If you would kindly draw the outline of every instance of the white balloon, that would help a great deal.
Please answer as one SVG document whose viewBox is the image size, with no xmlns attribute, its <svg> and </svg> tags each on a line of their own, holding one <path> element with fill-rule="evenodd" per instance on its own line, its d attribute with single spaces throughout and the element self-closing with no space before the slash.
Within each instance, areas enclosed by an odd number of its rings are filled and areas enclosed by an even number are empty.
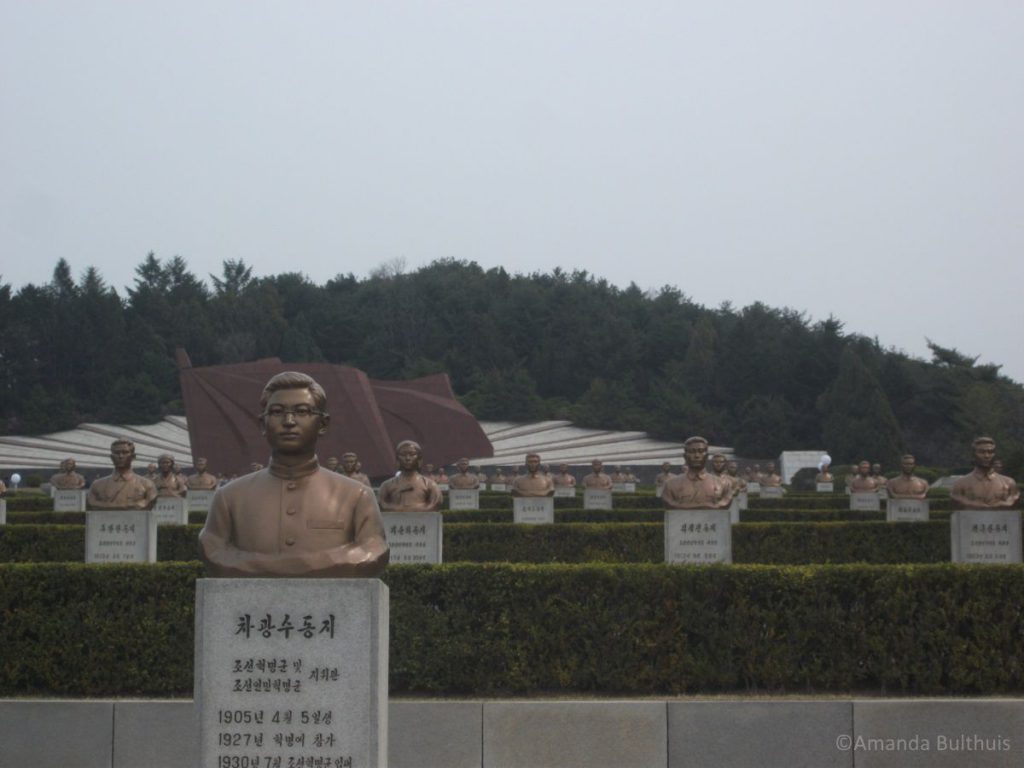
<svg viewBox="0 0 1024 768">
<path fill-rule="evenodd" d="M 20 474 L 16 473 L 15 473 L 11 476 L 11 480 L 12 484 L 16 485 L 20 483 L 21 482 L 21 478 Z"/>
</svg>

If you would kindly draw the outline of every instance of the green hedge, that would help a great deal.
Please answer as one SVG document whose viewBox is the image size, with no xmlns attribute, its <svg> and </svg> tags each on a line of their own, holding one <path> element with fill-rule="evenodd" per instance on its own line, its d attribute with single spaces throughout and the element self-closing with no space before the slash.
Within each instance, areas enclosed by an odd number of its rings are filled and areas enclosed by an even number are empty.
<svg viewBox="0 0 1024 768">
<path fill-rule="evenodd" d="M 701 568 L 655 565 L 457 565 L 393 568 L 384 575 L 390 589 L 390 687 L 392 694 L 497 696 L 546 694 L 665 695 L 737 691 L 814 693 L 1013 694 L 1024 692 L 1024 566 L 713 566 Z M 192 686 L 194 580 L 200 575 L 199 565 L 181 563 L 150 566 L 0 565 L 0 695 L 67 696 L 191 696 Z"/>
<path fill-rule="evenodd" d="M 735 563 L 790 564 L 839 563 L 938 563 L 950 560 L 950 534 L 948 521 L 932 521 L 924 523 L 844 522 L 801 523 L 743 523 L 732 527 L 733 557 Z M 657 563 L 663 560 L 663 523 L 583 523 L 530 526 L 499 523 L 451 523 L 444 526 L 444 556 L 446 562 L 592 563 Z M 0 562 L 82 562 L 84 558 L 84 526 L 36 526 L 24 525 L 0 527 Z M 158 536 L 158 559 L 162 561 L 196 561 L 199 526 L 187 526 L 161 526 Z"/>
</svg>

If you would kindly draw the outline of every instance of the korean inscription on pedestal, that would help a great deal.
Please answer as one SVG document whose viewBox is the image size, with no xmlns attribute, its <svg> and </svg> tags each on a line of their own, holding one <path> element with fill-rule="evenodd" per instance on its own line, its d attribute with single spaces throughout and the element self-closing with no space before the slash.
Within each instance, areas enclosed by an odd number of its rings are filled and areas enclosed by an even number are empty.
<svg viewBox="0 0 1024 768">
<path fill-rule="evenodd" d="M 575 498 L 576 494 L 576 490 L 574 486 L 562 485 L 555 485 L 554 498 Z"/>
<path fill-rule="evenodd" d="M 53 510 L 56 512 L 82 512 L 86 510 L 86 499 L 87 491 L 78 489 L 72 490 L 64 490 L 54 489 L 53 494 Z"/>
<path fill-rule="evenodd" d="M 98 563 L 156 562 L 156 547 L 157 527 L 155 519 L 149 510 L 98 510 L 86 512 L 86 542 L 85 563 Z"/>
<path fill-rule="evenodd" d="M 158 497 L 155 502 L 152 511 L 158 525 L 188 525 L 188 510 L 186 497 L 166 497 Z"/>
<path fill-rule="evenodd" d="M 850 494 L 849 503 L 849 509 L 852 511 L 880 511 L 880 498 L 877 492 L 873 491 L 866 492 L 854 492 Z"/>
<path fill-rule="evenodd" d="M 1009 564 L 1022 563 L 1021 514 L 1019 510 L 994 509 L 990 510 L 962 510 L 953 512 L 950 518 L 952 562 L 979 564 Z"/>
<path fill-rule="evenodd" d="M 450 510 L 475 510 L 480 508 L 479 503 L 479 489 L 451 489 L 448 493 L 448 505 Z"/>
<path fill-rule="evenodd" d="M 584 491 L 584 503 L 583 508 L 587 510 L 591 509 L 600 510 L 609 510 L 613 509 L 612 491 L 609 489 L 587 488 Z"/>
<path fill-rule="evenodd" d="M 513 501 L 514 523 L 519 524 L 552 524 L 554 520 L 554 506 L 553 497 L 515 497 Z"/>
<path fill-rule="evenodd" d="M 834 493 L 834 482 L 817 482 L 816 485 L 816 492 L 821 493 Z"/>
<path fill-rule="evenodd" d="M 188 511 L 194 511 L 209 512 L 215 492 L 215 490 L 190 490 L 187 491 L 187 507 Z"/>
<path fill-rule="evenodd" d="M 390 561 L 391 565 L 404 564 L 440 564 L 442 560 L 442 548 L 443 532 L 442 517 L 439 512 L 383 512 L 382 516 L 390 552 Z"/>
<path fill-rule="evenodd" d="M 886 503 L 886 522 L 917 522 L 929 520 L 929 501 L 925 499 L 895 498 L 887 498 Z"/>
<path fill-rule="evenodd" d="M 676 564 L 695 564 L 732 563 L 730 513 L 728 509 L 710 510 L 686 510 L 672 509 L 665 512 L 664 526 L 665 546 L 665 562 Z"/>
</svg>

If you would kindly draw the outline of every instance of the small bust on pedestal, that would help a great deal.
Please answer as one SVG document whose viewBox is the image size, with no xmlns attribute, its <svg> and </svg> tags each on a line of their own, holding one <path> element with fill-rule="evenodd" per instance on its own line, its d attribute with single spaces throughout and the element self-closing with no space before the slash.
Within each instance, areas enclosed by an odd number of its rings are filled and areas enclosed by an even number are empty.
<svg viewBox="0 0 1024 768">
<path fill-rule="evenodd" d="M 830 464 L 824 462 L 820 467 L 815 479 L 816 483 L 832 483 L 834 480 L 833 476 L 830 471 Z"/>
<path fill-rule="evenodd" d="M 875 479 L 870 476 L 870 465 L 868 461 L 864 460 L 857 465 L 857 472 L 853 477 L 849 484 L 850 489 L 852 493 L 864 493 L 876 491 L 878 487 Z"/>
<path fill-rule="evenodd" d="M 341 456 L 340 469 L 341 473 L 353 480 L 360 483 L 365 486 L 372 487 L 368 476 L 360 471 L 360 463 L 356 452 L 346 452 Z"/>
<path fill-rule="evenodd" d="M 584 477 L 582 482 L 585 488 L 589 488 L 603 490 L 611 490 L 613 485 L 611 477 L 607 474 L 603 472 L 603 464 L 601 460 L 596 459 L 592 461 L 592 472 Z"/>
<path fill-rule="evenodd" d="M 568 464 L 563 463 L 559 465 L 558 474 L 554 476 L 553 481 L 555 486 L 560 487 L 575 487 L 576 483 L 575 477 L 570 473 Z"/>
<path fill-rule="evenodd" d="M 187 490 L 187 485 L 175 471 L 173 455 L 165 453 L 158 456 L 158 473 L 154 481 L 158 497 L 184 497 Z"/>
<path fill-rule="evenodd" d="M 150 479 L 135 474 L 132 470 L 132 462 L 135 457 L 134 443 L 126 439 L 118 439 L 111 443 L 111 459 L 114 469 L 113 474 L 93 481 L 87 496 L 87 508 L 91 510 L 144 510 L 152 508 L 157 496 L 156 486 Z"/>
<path fill-rule="evenodd" d="M 782 478 L 775 472 L 776 468 L 774 462 L 768 462 L 766 465 L 766 471 L 762 476 L 761 485 L 768 487 L 778 487 L 782 485 Z"/>
<path fill-rule="evenodd" d="M 726 484 L 705 471 L 708 448 L 708 441 L 702 437 L 695 436 L 687 439 L 684 444 L 684 451 L 686 470 L 683 474 L 671 477 L 664 485 L 661 498 L 666 507 L 677 509 L 724 509 L 730 506 L 732 495 L 732 483 Z"/>
<path fill-rule="evenodd" d="M 979 437 L 972 442 L 974 470 L 955 481 L 951 490 L 951 496 L 955 509 L 1005 509 L 1014 507 L 1020 499 L 1020 492 L 1016 483 L 1012 478 L 996 473 L 994 467 L 996 442 L 990 437 Z"/>
<path fill-rule="evenodd" d="M 456 464 L 456 472 L 449 479 L 449 488 L 456 490 L 469 490 L 478 489 L 480 485 L 480 481 L 476 474 L 469 472 L 469 463 L 467 458 L 460 458 Z"/>
<path fill-rule="evenodd" d="M 880 463 L 874 463 L 871 468 L 871 477 L 875 480 L 877 489 L 881 490 L 886 487 L 888 480 L 882 472 Z"/>
<path fill-rule="evenodd" d="M 511 494 L 515 497 L 546 497 L 554 494 L 554 484 L 551 478 L 539 472 L 541 462 L 540 457 L 537 453 L 528 453 L 525 458 L 527 474 L 517 476 L 514 480 L 511 487 Z"/>
<path fill-rule="evenodd" d="M 379 492 L 381 509 L 385 511 L 404 511 L 408 512 L 435 511 L 440 509 L 443 499 L 442 493 L 434 481 L 419 472 L 422 450 L 418 443 L 407 439 L 397 445 L 396 452 L 399 473 L 382 484 Z"/>
<path fill-rule="evenodd" d="M 187 482 L 188 490 L 215 490 L 219 485 L 217 477 L 207 471 L 207 460 L 201 457 L 196 459 L 195 467 L 196 473 L 188 477 Z"/>
<path fill-rule="evenodd" d="M 929 488 L 927 481 L 913 475 L 916 465 L 915 456 L 907 454 L 901 457 L 901 475 L 888 481 L 886 485 L 887 493 L 890 498 L 912 499 L 925 499 Z"/>
<path fill-rule="evenodd" d="M 60 467 L 61 471 L 50 478 L 50 483 L 56 490 L 82 490 L 85 486 L 85 478 L 76 471 L 76 461 L 72 458 L 68 458 L 61 462 Z"/>
</svg>

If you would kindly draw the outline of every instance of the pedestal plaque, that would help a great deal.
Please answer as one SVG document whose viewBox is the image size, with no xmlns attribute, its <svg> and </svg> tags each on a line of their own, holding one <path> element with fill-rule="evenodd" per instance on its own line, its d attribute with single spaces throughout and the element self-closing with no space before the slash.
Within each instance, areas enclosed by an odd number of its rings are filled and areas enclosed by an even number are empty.
<svg viewBox="0 0 1024 768">
<path fill-rule="evenodd" d="M 631 494 L 636 492 L 636 482 L 628 482 L 623 484 L 625 492 Z"/>
<path fill-rule="evenodd" d="M 952 562 L 978 564 L 1018 564 L 1022 562 L 1021 513 L 1017 510 L 963 510 L 953 512 L 950 518 Z"/>
<path fill-rule="evenodd" d="M 880 499 L 887 500 L 888 498 L 888 492 L 885 487 L 877 488 L 877 493 Z"/>
<path fill-rule="evenodd" d="M 575 498 L 576 495 L 575 486 L 555 486 L 554 498 Z"/>
<path fill-rule="evenodd" d="M 584 502 L 583 509 L 588 510 L 592 509 L 599 510 L 609 510 L 613 509 L 612 491 L 609 489 L 594 489 L 588 488 L 584 490 Z"/>
<path fill-rule="evenodd" d="M 655 494 L 657 498 L 661 498 L 663 492 L 664 486 L 663 484 L 661 485 L 656 485 L 655 490 Z"/>
<path fill-rule="evenodd" d="M 728 509 L 730 517 L 730 523 L 735 524 L 740 522 L 740 513 L 739 498 L 738 496 L 734 496 Z"/>
<path fill-rule="evenodd" d="M 215 492 L 215 490 L 187 490 L 187 511 L 196 511 L 209 512 Z"/>
<path fill-rule="evenodd" d="M 0 525 L 6 525 L 7 511 L 7 507 L 6 500 L 0 498 Z"/>
<path fill-rule="evenodd" d="M 784 488 L 781 486 L 762 486 L 760 489 L 760 494 L 761 498 L 780 499 L 784 497 Z"/>
<path fill-rule="evenodd" d="M 479 489 L 451 489 L 448 495 L 448 508 L 451 510 L 476 510 L 480 508 L 479 499 Z"/>
<path fill-rule="evenodd" d="M 449 484 L 438 484 L 438 489 L 444 493 L 449 492 L 450 488 Z"/>
<path fill-rule="evenodd" d="M 86 502 L 87 490 L 54 490 L 53 495 L 53 510 L 56 512 L 82 512 L 86 511 Z"/>
<path fill-rule="evenodd" d="M 200 768 L 255 768 L 299 766 L 350 766 L 354 768 L 387 768 L 388 661 L 388 588 L 377 579 L 281 579 L 201 579 L 197 582 L 194 695 L 199 724 Z"/>
<path fill-rule="evenodd" d="M 877 493 L 873 491 L 855 492 L 850 494 L 849 507 L 851 511 L 880 511 L 880 499 Z"/>
<path fill-rule="evenodd" d="M 507 485 L 505 484 L 492 483 L 490 487 L 490 491 L 503 492 L 507 492 Z"/>
<path fill-rule="evenodd" d="M 625 483 L 614 483 L 612 489 L 613 493 L 626 493 L 626 487 Z"/>
<path fill-rule="evenodd" d="M 695 564 L 732 563 L 730 512 L 727 508 L 723 510 L 665 510 L 665 562 L 673 564 Z"/>
<path fill-rule="evenodd" d="M 383 512 L 382 515 L 389 547 L 391 564 L 440 564 L 442 560 L 442 515 L 438 512 Z"/>
<path fill-rule="evenodd" d="M 554 520 L 554 503 L 552 497 L 515 497 L 513 501 L 514 523 L 521 524 L 552 524 Z"/>
<path fill-rule="evenodd" d="M 157 497 L 152 511 L 158 525 L 188 525 L 187 499 L 183 497 Z"/>
<path fill-rule="evenodd" d="M 152 512 L 147 510 L 98 510 L 86 512 L 86 536 L 85 563 L 101 563 L 156 562 L 157 523 Z"/>
<path fill-rule="evenodd" d="M 747 482 L 747 493 L 750 495 L 761 495 L 761 485 L 756 482 Z"/>
<path fill-rule="evenodd" d="M 888 498 L 886 504 L 886 522 L 920 522 L 929 520 L 929 501 L 925 499 L 910 499 Z"/>
<path fill-rule="evenodd" d="M 816 492 L 821 493 L 834 493 L 834 482 L 821 482 L 816 484 Z"/>
<path fill-rule="evenodd" d="M 748 491 L 743 491 L 738 494 L 739 511 L 747 511 L 749 504 L 749 500 Z"/>
</svg>

